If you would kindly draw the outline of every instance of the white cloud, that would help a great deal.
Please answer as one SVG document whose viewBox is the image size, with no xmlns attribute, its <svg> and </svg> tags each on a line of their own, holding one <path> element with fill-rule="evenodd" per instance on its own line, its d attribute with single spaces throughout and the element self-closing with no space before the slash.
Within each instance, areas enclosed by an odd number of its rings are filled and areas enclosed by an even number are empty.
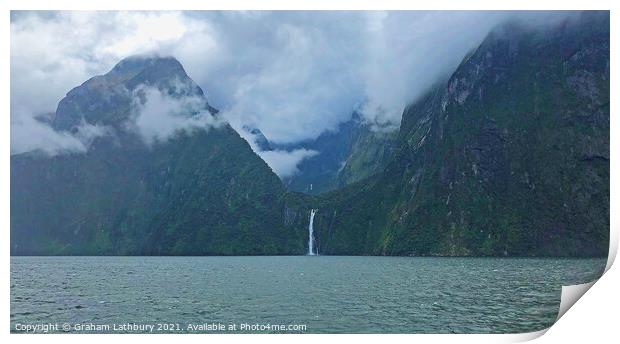
<svg viewBox="0 0 620 344">
<path fill-rule="evenodd" d="M 186 17 L 182 12 L 84 12 L 76 11 L 54 12 L 31 12 L 13 11 L 11 21 L 11 154 L 37 149 L 54 152 L 53 146 L 65 151 L 81 151 L 80 140 L 67 133 L 58 133 L 47 125 L 33 119 L 41 114 L 55 111 L 58 103 L 70 89 L 81 84 L 92 76 L 106 73 L 121 59 L 129 55 L 155 53 L 163 55 L 178 55 L 189 56 L 189 61 L 195 57 L 189 53 L 198 53 L 203 61 L 213 54 L 214 42 L 210 37 L 209 28 L 206 22 Z M 196 68 L 197 61 L 191 65 Z"/>
<path fill-rule="evenodd" d="M 495 25 L 505 18 L 506 14 L 499 12 L 454 12 L 450 11 L 424 12 L 410 12 L 370 13 L 368 22 L 367 41 L 363 53 L 366 57 L 360 67 L 364 82 L 366 101 L 360 111 L 370 122 L 389 127 L 398 126 L 405 106 L 422 95 L 433 83 L 454 70 L 467 52 L 477 46 L 491 29 Z"/>
<path fill-rule="evenodd" d="M 259 155 L 271 168 L 280 178 L 290 177 L 299 172 L 298 165 L 305 159 L 319 154 L 319 152 L 314 150 L 300 149 L 295 149 L 291 151 L 281 150 L 263 150 L 257 141 L 261 139 L 258 133 L 251 133 L 248 129 L 248 127 L 237 126 L 238 124 L 232 124 L 233 128 L 239 133 L 241 137 L 245 139 L 251 147 L 253 151 Z"/>
<path fill-rule="evenodd" d="M 225 109 L 231 123 L 248 124 L 259 128 L 273 142 L 286 143 L 315 138 L 326 130 L 333 130 L 340 123 L 349 119 L 353 111 L 360 103 L 363 115 L 370 122 L 385 130 L 398 128 L 402 111 L 406 104 L 414 100 L 440 77 L 456 67 L 465 54 L 482 40 L 491 27 L 506 15 L 494 12 L 437 12 L 406 11 L 398 12 L 267 12 L 258 17 L 234 16 L 208 12 L 200 16 L 213 24 L 219 50 L 226 58 L 213 60 L 211 78 L 197 81 L 216 97 L 215 103 Z"/>
<path fill-rule="evenodd" d="M 177 57 L 187 72 L 204 90 L 211 104 L 221 110 L 235 127 L 246 124 L 258 127 L 272 142 L 285 143 L 311 139 L 349 119 L 353 109 L 360 104 L 364 118 L 382 128 L 397 128 L 405 105 L 418 97 L 440 77 L 452 71 L 467 52 L 477 46 L 491 28 L 508 17 L 527 18 L 528 22 L 546 23 L 550 13 L 465 11 L 459 12 L 391 11 L 387 12 L 341 11 L 308 11 L 244 12 L 215 11 L 163 12 L 15 12 L 11 13 L 11 97 L 12 105 L 11 122 L 23 126 L 33 125 L 33 131 L 42 129 L 36 122 L 26 119 L 53 110 L 66 92 L 94 75 L 105 73 L 122 58 L 134 54 L 154 54 Z M 12 150 L 21 151 L 43 141 L 26 142 L 29 135 L 23 135 L 23 140 L 11 140 Z M 566 16 L 562 12 L 554 17 Z"/>
<path fill-rule="evenodd" d="M 109 128 L 82 123 L 73 134 L 66 132 L 60 133 L 53 130 L 50 126 L 31 117 L 23 117 L 19 119 L 11 122 L 11 154 L 18 154 L 33 151 L 40 151 L 50 156 L 66 153 L 82 153 L 86 152 L 91 142 L 96 138 L 109 134 Z"/>
<path fill-rule="evenodd" d="M 139 13 L 133 14 L 125 12 L 121 12 L 116 17 L 116 24 L 119 25 L 117 31 L 126 33 L 125 35 L 115 40 L 111 40 L 109 45 L 99 47 L 103 54 L 122 56 L 126 56 L 140 52 L 146 53 L 156 51 L 161 47 L 179 40 L 187 33 L 188 29 L 182 20 L 181 16 L 177 12 L 156 14 L 148 13 Z"/>
<path fill-rule="evenodd" d="M 258 153 L 263 160 L 268 164 L 277 175 L 281 178 L 289 177 L 299 172 L 297 167 L 301 161 L 307 158 L 318 154 L 318 152 L 313 150 L 299 149 L 291 151 L 276 150 L 272 151 L 259 151 Z"/>
<path fill-rule="evenodd" d="M 203 97 L 197 96 L 174 97 L 154 87 L 139 86 L 133 93 L 132 115 L 130 120 L 127 124 L 129 129 L 136 131 L 148 146 L 158 142 L 164 142 L 182 131 L 190 132 L 194 130 L 206 130 L 219 127 L 226 123 L 220 118 L 213 116 L 207 109 L 207 102 Z"/>
</svg>

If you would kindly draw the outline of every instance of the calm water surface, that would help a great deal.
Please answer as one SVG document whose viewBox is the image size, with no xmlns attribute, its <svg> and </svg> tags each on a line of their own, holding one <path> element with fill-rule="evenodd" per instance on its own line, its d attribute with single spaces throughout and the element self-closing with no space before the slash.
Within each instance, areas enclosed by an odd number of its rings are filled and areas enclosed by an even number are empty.
<svg viewBox="0 0 620 344">
<path fill-rule="evenodd" d="M 171 331 L 189 332 L 185 326 L 209 323 L 234 324 L 301 324 L 306 326 L 306 333 L 509 333 L 534 331 L 548 327 L 554 322 L 559 308 L 561 286 L 589 282 L 600 276 L 606 263 L 606 259 L 445 258 L 298 256 L 294 257 L 11 257 L 11 332 L 17 325 L 46 323 L 93 324 L 147 324 L 168 323 L 175 324 Z M 281 330 L 267 330 L 259 332 L 286 332 Z"/>
</svg>

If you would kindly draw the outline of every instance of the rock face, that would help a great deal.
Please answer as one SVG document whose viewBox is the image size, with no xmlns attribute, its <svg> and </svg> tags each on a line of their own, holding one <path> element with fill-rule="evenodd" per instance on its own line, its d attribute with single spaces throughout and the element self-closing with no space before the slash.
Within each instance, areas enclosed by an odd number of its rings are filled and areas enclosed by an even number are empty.
<svg viewBox="0 0 620 344">
<path fill-rule="evenodd" d="M 116 127 L 129 118 L 132 99 L 131 93 L 139 87 L 146 86 L 155 87 L 160 90 L 164 90 L 177 97 L 184 97 L 191 96 L 204 97 L 204 93 L 192 79 L 188 77 L 181 64 L 175 59 L 171 57 L 154 58 L 137 56 L 133 56 L 120 61 L 108 74 L 93 77 L 81 85 L 73 89 L 60 101 L 52 123 L 54 129 L 61 131 L 75 130 L 84 121 L 91 124 L 109 125 Z M 217 112 L 206 103 L 211 112 Z"/>
<path fill-rule="evenodd" d="M 584 12 L 581 16 L 545 30 L 532 30 L 514 23 L 505 25 L 493 31 L 475 51 L 468 55 L 447 81 L 438 85 L 404 111 L 396 149 L 383 173 L 321 197 L 314 206 L 320 209 L 315 218 L 315 226 L 325 254 L 454 255 L 504 255 L 603 256 L 607 254 L 609 235 L 609 12 Z"/>
<path fill-rule="evenodd" d="M 256 128 L 245 125 L 241 128 L 248 133 L 254 136 L 254 142 L 257 146 L 257 148 L 261 151 L 273 151 L 273 147 L 272 149 L 271 144 L 269 141 L 264 135 L 260 129 Z"/>
<path fill-rule="evenodd" d="M 11 156 L 11 254 L 123 255 L 284 254 L 300 254 L 304 252 L 303 243 L 304 230 L 285 225 L 283 197 L 285 190 L 279 179 L 240 136 L 228 125 L 177 133 L 167 140 L 147 145 L 131 127 L 135 97 L 142 97 L 145 93 L 135 92 L 142 87 L 151 87 L 174 99 L 198 99 L 201 107 L 216 117 L 217 111 L 208 105 L 203 92 L 187 75 L 179 62 L 172 58 L 155 58 L 133 57 L 122 61 L 107 74 L 95 77 L 70 91 L 60 103 L 51 123 L 57 131 L 75 132 L 85 124 L 105 127 L 109 134 L 93 139 L 86 153 L 58 155 L 51 157 L 35 152 Z M 194 115 L 191 111 L 180 115 L 190 118 Z"/>
</svg>

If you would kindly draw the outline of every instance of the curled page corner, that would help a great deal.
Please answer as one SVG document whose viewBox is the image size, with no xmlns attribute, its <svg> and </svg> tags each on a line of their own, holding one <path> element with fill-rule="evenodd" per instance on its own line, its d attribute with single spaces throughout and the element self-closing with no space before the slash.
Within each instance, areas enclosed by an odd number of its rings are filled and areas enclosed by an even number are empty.
<svg viewBox="0 0 620 344">
<path fill-rule="evenodd" d="M 617 255 L 618 247 L 618 243 L 617 232 L 611 229 L 610 234 L 610 244 L 606 267 L 601 276 L 596 280 L 586 283 L 575 285 L 562 286 L 561 299 L 558 315 L 556 319 L 556 323 L 591 287 L 611 268 Z"/>
<path fill-rule="evenodd" d="M 575 285 L 562 286 L 561 299 L 558 315 L 556 319 L 556 323 L 590 288 L 598 281 L 598 279 L 591 282 Z"/>
<path fill-rule="evenodd" d="M 556 322 L 598 281 L 612 266 L 617 254 L 618 246 L 618 241 L 616 237 L 616 233 L 612 230 L 610 233 L 610 245 L 606 267 L 602 275 L 596 280 L 586 283 L 575 285 L 562 286 L 561 299 L 558 315 L 556 319 Z"/>
<path fill-rule="evenodd" d="M 616 230 L 610 230 L 610 245 L 609 249 L 608 258 L 605 270 L 603 274 L 607 272 L 610 269 L 614 262 L 617 255 L 619 238 L 618 237 L 618 231 Z"/>
<path fill-rule="evenodd" d="M 530 332 L 511 335 L 510 336 L 512 337 L 506 338 L 506 343 L 521 343 L 533 340 L 538 338 L 544 335 L 549 329 L 550 328 L 546 328 L 541 330 Z"/>
</svg>

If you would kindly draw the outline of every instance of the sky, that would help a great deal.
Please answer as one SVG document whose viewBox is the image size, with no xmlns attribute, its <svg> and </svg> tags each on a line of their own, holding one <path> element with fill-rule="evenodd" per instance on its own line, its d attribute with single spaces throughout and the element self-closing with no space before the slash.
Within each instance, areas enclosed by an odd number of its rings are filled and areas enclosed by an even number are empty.
<svg viewBox="0 0 620 344">
<path fill-rule="evenodd" d="M 79 138 L 53 131 L 49 126 L 34 119 L 38 115 L 54 112 L 58 103 L 68 91 L 95 75 L 104 74 L 123 58 L 137 54 L 152 54 L 175 57 L 181 62 L 190 77 L 203 89 L 210 104 L 219 109 L 228 122 L 239 131 L 244 125 L 259 128 L 271 142 L 292 143 L 315 138 L 327 130 L 335 130 L 340 123 L 350 119 L 353 110 L 358 110 L 372 127 L 394 130 L 398 128 L 403 109 L 441 78 L 453 71 L 465 55 L 479 44 L 492 28 L 508 17 L 505 12 L 449 11 L 430 12 L 418 11 L 379 12 L 375 11 L 301 12 L 280 11 L 272 12 L 197 11 L 183 12 L 20 12 L 12 11 L 11 19 L 11 154 L 42 148 L 47 151 L 83 151 L 87 148 Z M 286 156 L 288 152 L 274 152 L 260 155 L 272 166 L 287 165 L 285 174 L 294 173 L 296 163 L 317 152 L 299 151 Z M 100 128 L 85 127 L 85 131 L 100 134 Z"/>
</svg>

